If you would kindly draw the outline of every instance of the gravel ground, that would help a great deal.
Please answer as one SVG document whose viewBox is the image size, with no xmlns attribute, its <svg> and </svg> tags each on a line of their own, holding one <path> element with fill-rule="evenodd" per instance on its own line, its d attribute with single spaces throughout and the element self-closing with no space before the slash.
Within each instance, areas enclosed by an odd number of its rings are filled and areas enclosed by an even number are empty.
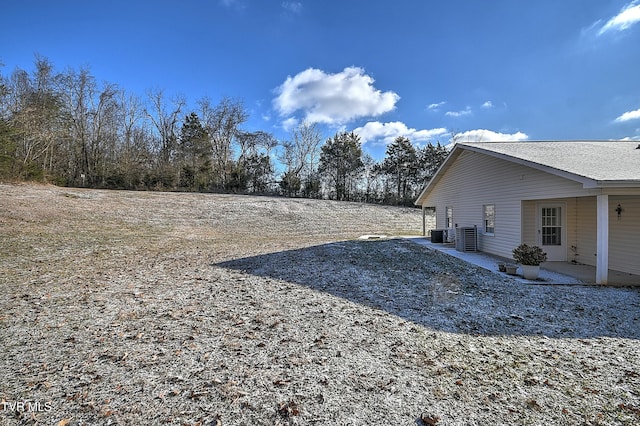
<svg viewBox="0 0 640 426">
<path fill-rule="evenodd" d="M 640 289 L 524 285 L 399 238 L 361 240 L 363 234 L 406 235 L 421 232 L 420 210 L 325 201 L 224 195 L 98 191 L 27 185 L 0 185 L 0 424 L 16 425 L 318 425 L 414 425 L 565 424 L 569 425 L 640 424 Z"/>
</svg>

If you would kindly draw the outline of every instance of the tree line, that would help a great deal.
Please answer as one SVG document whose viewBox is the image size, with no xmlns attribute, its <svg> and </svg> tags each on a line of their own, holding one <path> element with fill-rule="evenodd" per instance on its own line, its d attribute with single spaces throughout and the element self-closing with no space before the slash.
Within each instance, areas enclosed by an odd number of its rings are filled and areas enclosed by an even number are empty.
<svg viewBox="0 0 640 426">
<path fill-rule="evenodd" d="M 168 97 L 163 90 L 151 90 L 142 98 L 110 83 L 99 83 L 87 68 L 57 72 L 48 58 L 36 57 L 33 72 L 17 69 L 8 76 L 0 75 L 0 179 L 45 181 L 64 186 L 119 189 L 251 193 L 396 204 L 411 204 L 428 179 L 433 175 L 448 153 L 439 143 L 417 148 L 406 137 L 399 137 L 387 147 L 385 158 L 379 163 L 363 150 L 360 138 L 356 133 L 343 131 L 325 139 L 316 123 L 303 122 L 291 131 L 288 140 L 278 140 L 269 132 L 243 130 L 249 115 L 241 100 L 225 98 L 215 103 L 205 96 L 195 102 L 196 108 L 188 108 L 186 100 L 181 96 Z M 285 169 L 278 172 L 277 163 Z"/>
</svg>

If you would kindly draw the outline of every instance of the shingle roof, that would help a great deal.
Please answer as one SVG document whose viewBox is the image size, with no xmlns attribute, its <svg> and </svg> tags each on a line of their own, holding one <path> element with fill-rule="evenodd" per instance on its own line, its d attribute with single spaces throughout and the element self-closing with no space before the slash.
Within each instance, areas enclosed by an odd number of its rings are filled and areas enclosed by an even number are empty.
<svg viewBox="0 0 640 426">
<path fill-rule="evenodd" d="M 615 182 L 640 182 L 640 143 L 636 141 L 529 141 L 525 142 L 495 142 L 461 143 L 460 147 L 468 147 L 473 150 L 514 159 L 518 159 L 528 163 L 535 164 L 600 182 L 610 181 Z"/>
<path fill-rule="evenodd" d="M 493 142 L 457 143 L 450 154 L 435 175 L 427 184 L 415 202 L 419 206 L 432 187 L 438 182 L 449 167 L 464 150 L 471 150 L 518 163 L 580 182 L 587 188 L 610 187 L 623 187 L 640 188 L 640 143 L 636 141 L 528 141 L 524 142 Z"/>
</svg>

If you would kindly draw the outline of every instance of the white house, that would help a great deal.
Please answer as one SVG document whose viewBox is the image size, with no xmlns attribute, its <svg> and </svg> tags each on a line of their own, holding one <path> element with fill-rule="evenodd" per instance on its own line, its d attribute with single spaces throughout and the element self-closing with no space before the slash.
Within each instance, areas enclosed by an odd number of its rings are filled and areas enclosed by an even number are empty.
<svg viewBox="0 0 640 426">
<path fill-rule="evenodd" d="M 524 142 L 457 143 L 443 164 L 426 186 L 416 201 L 423 209 L 435 209 L 436 228 L 467 227 L 477 226 L 477 244 L 480 251 L 511 258 L 513 249 L 521 243 L 541 246 L 548 255 L 548 261 L 571 261 L 596 266 L 596 283 L 608 284 L 608 269 L 640 275 L 640 144 L 636 141 L 530 141 Z"/>
</svg>

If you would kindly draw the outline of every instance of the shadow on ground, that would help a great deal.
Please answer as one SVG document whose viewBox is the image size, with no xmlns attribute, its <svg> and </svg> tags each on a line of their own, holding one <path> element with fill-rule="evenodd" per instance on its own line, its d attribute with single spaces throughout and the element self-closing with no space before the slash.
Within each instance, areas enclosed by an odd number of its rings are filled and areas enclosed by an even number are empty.
<svg viewBox="0 0 640 426">
<path fill-rule="evenodd" d="M 442 331 L 486 335 L 539 335 L 575 338 L 605 337 L 640 338 L 640 289 L 570 286 L 546 286 L 524 285 L 438 252 L 418 246 L 403 239 L 375 241 L 360 240 L 339 242 L 305 248 L 243 258 L 213 265 L 257 276 L 287 281 L 391 313 L 416 323 Z"/>
</svg>

